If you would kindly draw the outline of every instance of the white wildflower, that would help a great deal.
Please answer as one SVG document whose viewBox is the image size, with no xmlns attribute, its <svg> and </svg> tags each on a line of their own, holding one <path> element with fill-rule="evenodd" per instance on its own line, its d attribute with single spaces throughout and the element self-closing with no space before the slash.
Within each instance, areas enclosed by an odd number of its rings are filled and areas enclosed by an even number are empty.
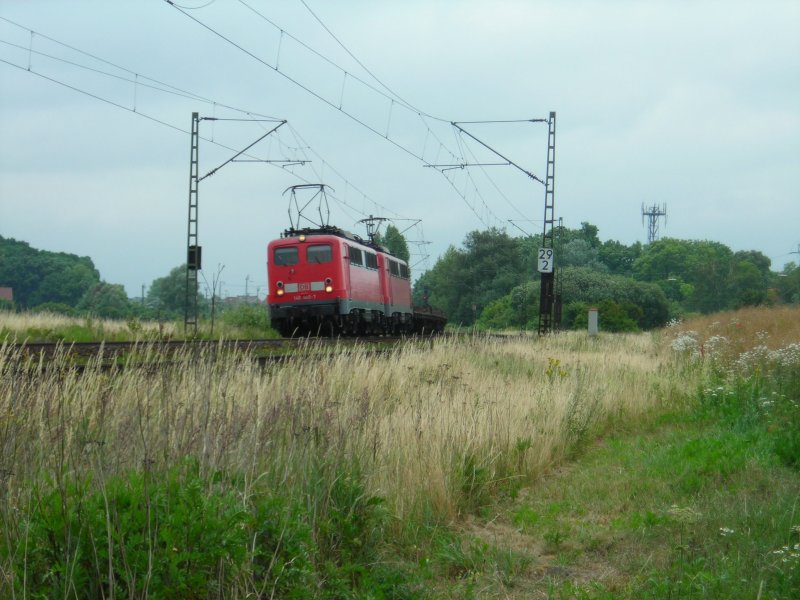
<svg viewBox="0 0 800 600">
<path fill-rule="evenodd" d="M 700 357 L 700 346 L 697 341 L 697 332 L 691 331 L 686 331 L 677 336 L 672 342 L 671 347 L 673 351 L 688 357 L 694 360 Z"/>
</svg>

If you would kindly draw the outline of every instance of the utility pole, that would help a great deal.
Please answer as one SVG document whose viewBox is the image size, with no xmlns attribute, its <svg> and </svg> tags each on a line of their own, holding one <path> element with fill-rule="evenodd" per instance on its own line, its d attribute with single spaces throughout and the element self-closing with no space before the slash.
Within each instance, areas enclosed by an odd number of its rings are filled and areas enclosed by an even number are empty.
<svg viewBox="0 0 800 600">
<path fill-rule="evenodd" d="M 522 121 L 473 121 L 457 123 L 451 122 L 452 126 L 486 148 L 505 162 L 498 163 L 470 163 L 425 165 L 443 170 L 476 166 L 513 166 L 535 181 L 545 185 L 544 227 L 541 246 L 538 251 L 538 270 L 541 274 L 541 286 L 538 331 L 540 335 L 548 333 L 560 324 L 561 306 L 560 290 L 556 285 L 556 275 L 554 267 L 555 239 L 554 190 L 555 138 L 556 115 L 555 111 L 550 111 L 548 119 L 527 119 L 523 122 L 538 123 L 549 123 L 548 138 L 547 173 L 544 181 L 494 149 L 464 129 L 460 124 L 471 123 L 513 123 Z"/>
<path fill-rule="evenodd" d="M 559 323 L 561 311 L 560 307 L 561 295 L 556 293 L 554 261 L 555 245 L 554 183 L 555 137 L 556 113 L 552 111 L 549 116 L 547 167 L 545 182 L 545 194 L 544 221 L 542 239 L 542 246 L 539 250 L 538 259 L 538 269 L 541 275 L 539 318 L 538 331 L 539 335 L 550 333 Z"/>
<path fill-rule="evenodd" d="M 245 300 L 246 302 L 249 297 L 248 290 L 249 279 L 249 275 L 246 275 L 245 282 Z"/>
<path fill-rule="evenodd" d="M 265 119 L 224 119 L 205 117 L 201 118 L 197 112 L 193 112 L 191 130 L 190 173 L 187 242 L 187 256 L 184 331 L 185 335 L 196 336 L 198 321 L 198 273 L 201 269 L 201 247 L 198 243 L 198 195 L 199 183 L 204 179 L 214 174 L 223 167 L 232 162 L 270 162 L 303 164 L 308 161 L 246 159 L 238 159 L 251 148 L 285 124 L 287 120 Z M 199 124 L 200 120 L 219 121 L 246 121 L 251 122 L 266 121 L 278 124 L 246 147 L 224 162 L 201 177 L 199 175 Z"/>
<path fill-rule="evenodd" d="M 197 306 L 198 272 L 201 268 L 201 249 L 198 244 L 198 192 L 199 180 L 198 176 L 199 158 L 199 113 L 192 112 L 191 135 L 190 168 L 187 241 L 187 260 L 185 298 L 184 333 L 188 334 L 190 330 L 194 337 L 197 332 L 198 311 Z"/>
</svg>

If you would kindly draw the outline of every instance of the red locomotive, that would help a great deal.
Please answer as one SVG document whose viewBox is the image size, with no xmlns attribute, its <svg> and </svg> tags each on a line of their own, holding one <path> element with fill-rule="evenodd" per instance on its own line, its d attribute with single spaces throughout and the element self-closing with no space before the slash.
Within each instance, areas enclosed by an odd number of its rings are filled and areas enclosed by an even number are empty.
<svg viewBox="0 0 800 600">
<path fill-rule="evenodd" d="M 442 314 L 428 307 L 415 308 L 412 304 L 410 273 L 407 263 L 377 244 L 332 226 L 310 229 L 288 229 L 281 237 L 268 243 L 267 262 L 269 290 L 267 299 L 272 326 L 286 337 L 297 335 L 362 335 L 414 333 L 433 333 L 443 331 L 446 320 Z"/>
</svg>

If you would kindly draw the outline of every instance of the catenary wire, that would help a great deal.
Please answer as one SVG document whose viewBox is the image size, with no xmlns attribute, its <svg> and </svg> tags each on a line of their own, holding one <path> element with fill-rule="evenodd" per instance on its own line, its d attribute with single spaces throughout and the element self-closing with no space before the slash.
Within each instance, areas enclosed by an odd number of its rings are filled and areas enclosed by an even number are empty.
<svg viewBox="0 0 800 600">
<path fill-rule="evenodd" d="M 448 120 L 431 114 L 420 109 L 403 98 L 382 81 L 353 54 L 309 6 L 305 0 L 299 0 L 314 18 L 347 54 L 373 79 L 391 95 L 391 97 L 383 94 L 385 98 L 399 101 L 406 108 L 415 112 L 426 129 L 426 139 L 430 135 L 441 144 L 444 144 L 437 134 L 432 130 L 425 119 L 428 118 L 435 121 L 444 122 L 449 122 Z M 332 61 L 328 61 L 346 74 L 349 74 L 345 69 Z M 276 27 L 278 26 L 258 12 L 257 14 Z M 421 155 L 424 163 L 424 146 Z M 243 0 L 239 0 L 241 3 L 246 5 Z M 339 108 L 341 108 L 341 98 L 340 100 Z M 381 93 L 377 90 L 373 90 L 379 93 Z"/>
<path fill-rule="evenodd" d="M 355 121 L 375 134 L 385 139 L 402 151 L 419 160 L 424 160 L 420 156 L 396 141 L 386 137 L 377 129 L 337 106 L 329 100 L 289 75 L 285 72 L 280 70 L 279 65 L 273 66 L 259 56 L 248 50 L 227 36 L 179 8 L 170 0 L 163 0 L 173 6 L 180 12 L 199 25 L 245 54 L 264 66 L 272 70 L 316 98 Z"/>
<path fill-rule="evenodd" d="M 410 149 L 385 135 L 372 126 L 338 106 L 334 103 L 281 70 L 277 62 L 274 66 L 228 37 L 207 24 L 177 7 L 172 0 L 163 0 L 167 3 L 208 31 L 220 38 L 259 63 L 282 76 L 325 104 L 340 112 L 378 136 L 384 139 L 399 149 L 428 166 L 434 166 L 422 156 Z M 468 201 L 465 193 L 461 191 L 446 177 L 455 191 L 467 204 L 482 224 L 489 226 Z M 308 46 L 267 19 L 270 23 L 281 31 L 281 35 L 287 35 L 305 47 Z M 481 198 L 487 212 L 499 223 L 503 222 Z M 459 157 L 454 154 L 442 144 L 439 144 L 456 160 L 460 159 L 463 163 L 463 157 Z M 314 54 L 320 54 L 315 51 L 310 49 Z"/>
<path fill-rule="evenodd" d="M 4 17 L 0 17 L 3 21 L 37 36 L 97 61 L 134 76 L 130 78 L 92 67 L 3 40 L 0 43 L 56 61 L 128 83 L 145 87 L 161 92 L 213 105 L 222 107 L 252 117 L 257 116 L 272 121 L 280 121 L 276 118 L 256 113 L 211 100 L 202 96 L 141 74 L 51 37 L 28 28 Z M 0 59 L 5 63 L 38 76 L 52 82 L 116 107 L 132 112 L 157 123 L 171 128 L 182 133 L 189 133 L 188 131 L 137 110 L 111 100 L 35 71 L 29 67 L 25 68 L 12 62 Z M 366 198 L 366 193 L 362 192 L 312 148 L 308 145 L 309 149 L 347 184 L 357 190 Z M 331 198 L 341 205 L 360 213 L 359 209 L 332 195 Z M 236 151 L 231 147 L 217 142 L 211 138 L 200 138 L 227 150 Z M 306 183 L 311 181 L 290 170 L 293 176 Z M 371 203 L 398 216 L 398 214 L 385 208 L 376 201 L 370 198 Z M 154 82 L 158 85 L 142 84 L 142 80 Z M 299 136 L 297 130 L 289 125 L 295 135 Z M 221 117 L 214 120 L 226 120 Z M 252 157 L 251 153 L 243 155 Z M 367 213 L 361 213 L 364 217 Z"/>
<path fill-rule="evenodd" d="M 314 18 L 334 40 L 365 72 L 391 95 L 395 100 L 399 101 L 419 115 L 435 120 L 448 123 L 447 119 L 434 116 L 419 109 L 404 99 L 381 80 L 354 55 L 320 18 L 309 6 L 305 0 L 299 0 L 303 5 Z M 243 3 L 243 0 L 238 0 Z"/>
<path fill-rule="evenodd" d="M 435 121 L 448 122 L 447 119 L 437 117 L 419 109 L 406 101 L 382 82 L 354 56 L 307 5 L 303 2 L 306 7 L 312 15 L 340 46 L 381 86 L 390 92 L 390 96 L 353 74 L 287 31 L 265 15 L 252 7 L 243 0 L 237 1 L 281 33 L 281 38 L 285 35 L 313 54 L 337 69 L 343 73 L 342 95 L 344 91 L 344 87 L 347 77 L 354 79 L 369 89 L 389 100 L 399 102 L 402 107 L 416 114 L 431 135 L 443 145 L 441 140 L 425 121 L 426 117 Z M 335 108 L 342 111 L 342 98 L 337 106 L 329 101 L 328 103 Z M 276 61 L 275 71 L 280 72 Z M 419 159 L 424 161 L 424 156 Z"/>
</svg>

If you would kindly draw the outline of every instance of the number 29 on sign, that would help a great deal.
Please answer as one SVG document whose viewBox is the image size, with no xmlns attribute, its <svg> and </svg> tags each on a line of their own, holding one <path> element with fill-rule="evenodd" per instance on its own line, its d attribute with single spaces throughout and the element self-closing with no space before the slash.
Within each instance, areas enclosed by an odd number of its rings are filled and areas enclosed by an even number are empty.
<svg viewBox="0 0 800 600">
<path fill-rule="evenodd" d="M 538 253 L 538 272 L 543 273 L 553 273 L 553 248 L 539 248 Z"/>
</svg>

